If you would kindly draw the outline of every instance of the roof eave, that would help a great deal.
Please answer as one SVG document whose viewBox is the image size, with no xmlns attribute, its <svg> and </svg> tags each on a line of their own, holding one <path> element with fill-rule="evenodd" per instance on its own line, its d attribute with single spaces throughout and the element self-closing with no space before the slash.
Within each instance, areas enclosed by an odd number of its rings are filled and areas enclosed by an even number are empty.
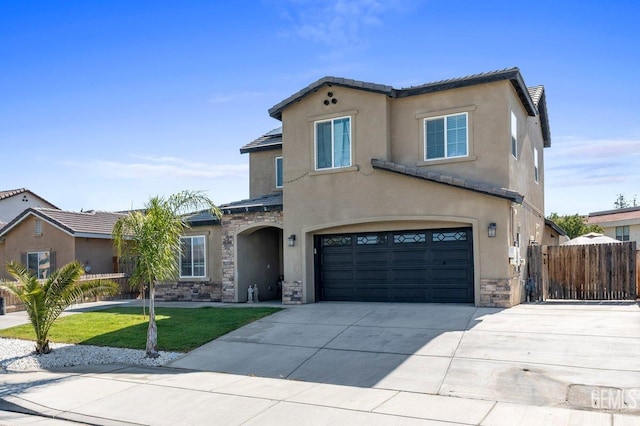
<svg viewBox="0 0 640 426">
<path fill-rule="evenodd" d="M 504 189 L 500 191 L 496 189 L 487 187 L 487 185 L 482 185 L 462 183 L 457 183 L 455 178 L 448 176 L 446 180 L 442 179 L 431 178 L 428 173 L 420 173 L 417 169 L 394 163 L 376 159 L 371 159 L 372 168 L 399 174 L 405 176 L 416 178 L 453 187 L 507 200 L 518 204 L 522 204 L 524 200 L 524 196 L 515 191 Z"/>
<path fill-rule="evenodd" d="M 256 146 L 254 147 L 244 147 L 240 148 L 240 153 L 243 154 L 247 153 L 264 151 L 280 149 L 282 148 L 282 142 L 278 142 L 272 144 Z"/>
</svg>

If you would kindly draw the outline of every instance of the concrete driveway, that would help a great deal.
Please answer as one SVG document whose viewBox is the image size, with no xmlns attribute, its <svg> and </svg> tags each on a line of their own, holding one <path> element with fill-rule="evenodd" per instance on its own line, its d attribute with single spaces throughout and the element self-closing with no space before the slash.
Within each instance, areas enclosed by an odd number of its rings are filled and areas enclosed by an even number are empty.
<svg viewBox="0 0 640 426">
<path fill-rule="evenodd" d="M 319 303 L 292 307 L 230 333 L 195 350 L 172 363 L 171 367 L 361 387 L 394 390 L 535 405 L 589 409 L 593 407 L 640 414 L 640 307 L 632 303 L 551 303 L 522 305 L 509 309 L 476 308 L 468 305 L 347 303 Z"/>
</svg>

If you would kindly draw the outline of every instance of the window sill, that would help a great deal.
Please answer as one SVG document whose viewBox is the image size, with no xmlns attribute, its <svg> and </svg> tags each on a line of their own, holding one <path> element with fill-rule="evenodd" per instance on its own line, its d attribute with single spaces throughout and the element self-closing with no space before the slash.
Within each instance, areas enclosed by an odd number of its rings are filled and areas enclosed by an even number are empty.
<svg viewBox="0 0 640 426">
<path fill-rule="evenodd" d="M 471 156 L 459 157 L 447 158 L 441 159 L 425 160 L 417 162 L 417 166 L 427 166 L 432 165 L 447 164 L 474 161 L 478 158 L 474 155 L 469 155 Z"/>
<path fill-rule="evenodd" d="M 323 169 L 311 171 L 308 175 L 312 176 L 330 174 L 336 173 L 347 172 L 359 171 L 359 165 L 355 165 L 353 166 L 339 168 Z"/>
<path fill-rule="evenodd" d="M 181 277 L 183 276 L 179 277 L 178 282 L 207 282 L 211 279 L 208 277 Z"/>
</svg>

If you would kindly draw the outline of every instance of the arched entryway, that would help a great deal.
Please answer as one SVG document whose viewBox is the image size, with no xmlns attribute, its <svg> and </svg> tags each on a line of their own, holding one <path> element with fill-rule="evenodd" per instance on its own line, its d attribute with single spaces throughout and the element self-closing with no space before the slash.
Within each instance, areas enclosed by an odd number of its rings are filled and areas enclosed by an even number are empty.
<svg viewBox="0 0 640 426">
<path fill-rule="evenodd" d="M 283 273 L 283 232 L 281 228 L 273 226 L 256 226 L 237 233 L 236 275 L 237 302 L 247 302 L 249 286 L 258 286 L 259 301 L 272 300 L 280 300 L 282 295 L 279 283 Z"/>
</svg>

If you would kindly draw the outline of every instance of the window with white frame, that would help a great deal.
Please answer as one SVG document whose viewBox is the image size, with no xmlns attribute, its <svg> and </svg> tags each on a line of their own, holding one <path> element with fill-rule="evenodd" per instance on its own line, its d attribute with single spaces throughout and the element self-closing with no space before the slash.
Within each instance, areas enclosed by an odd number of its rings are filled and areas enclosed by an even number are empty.
<svg viewBox="0 0 640 426">
<path fill-rule="evenodd" d="M 616 229 L 616 239 L 620 241 L 628 241 L 630 240 L 629 231 L 629 227 L 628 225 L 626 226 L 617 226 Z"/>
<path fill-rule="evenodd" d="M 517 147 L 517 119 L 514 113 L 512 111 L 511 114 L 511 152 L 513 157 L 517 159 L 518 158 Z"/>
<path fill-rule="evenodd" d="M 282 188 L 283 186 L 283 158 L 281 157 L 276 157 L 275 160 L 275 182 L 276 188 Z"/>
<path fill-rule="evenodd" d="M 351 166 L 351 117 L 342 117 L 333 119 L 320 121 L 315 122 L 315 144 L 316 166 L 316 170 L 347 167 Z"/>
<path fill-rule="evenodd" d="M 538 150 L 537 148 L 533 148 L 533 154 L 534 174 L 534 178 L 536 183 L 539 182 L 539 163 Z"/>
<path fill-rule="evenodd" d="M 206 270 L 205 266 L 206 262 L 205 249 L 205 236 L 186 236 L 181 238 L 181 247 L 182 251 L 180 259 L 180 278 L 199 277 L 206 277 Z"/>
<path fill-rule="evenodd" d="M 424 119 L 425 153 L 425 160 L 443 159 L 446 158 L 468 156 L 468 113 L 457 114 Z"/>
<path fill-rule="evenodd" d="M 51 271 L 50 252 L 46 251 L 41 252 L 27 252 L 27 269 L 32 273 L 39 279 L 44 279 L 49 276 Z"/>
</svg>

